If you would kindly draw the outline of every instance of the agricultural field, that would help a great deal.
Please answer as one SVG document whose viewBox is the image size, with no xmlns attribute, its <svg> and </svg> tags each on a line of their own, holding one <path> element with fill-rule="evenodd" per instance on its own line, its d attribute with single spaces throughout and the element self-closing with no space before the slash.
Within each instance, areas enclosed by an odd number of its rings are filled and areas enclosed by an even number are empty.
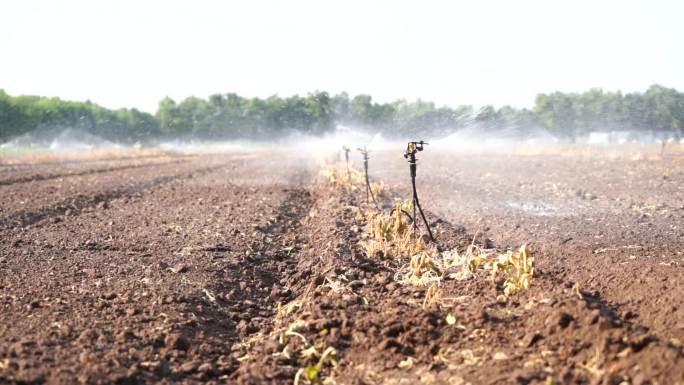
<svg viewBox="0 0 684 385">
<path fill-rule="evenodd" d="M 359 153 L 352 151 L 350 170 L 338 156 L 305 156 L 287 149 L 233 153 L 184 154 L 152 150 L 106 151 L 65 156 L 18 154 L 0 160 L 0 383 L 99 384 L 111 383 L 256 384 L 684 384 L 684 150 L 674 147 L 661 155 L 658 148 L 584 149 L 568 146 L 465 153 L 429 146 L 418 155 L 417 190 L 436 241 L 430 243 L 422 224 L 415 233 L 409 217 L 396 208 L 412 213 L 409 171 L 401 150 L 371 152 L 370 178 L 377 205 L 368 202 Z"/>
</svg>

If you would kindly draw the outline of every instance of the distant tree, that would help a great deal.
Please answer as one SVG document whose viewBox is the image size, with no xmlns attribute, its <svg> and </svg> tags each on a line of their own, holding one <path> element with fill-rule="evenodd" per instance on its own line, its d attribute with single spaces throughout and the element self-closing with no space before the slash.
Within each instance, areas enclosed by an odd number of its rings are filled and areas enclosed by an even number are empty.
<svg viewBox="0 0 684 385">
<path fill-rule="evenodd" d="M 179 107 L 174 100 L 168 97 L 166 97 L 160 101 L 158 109 L 155 115 L 159 123 L 161 133 L 166 137 L 177 136 L 188 133 L 193 128 L 187 126 L 187 119 L 183 117 Z"/>
<path fill-rule="evenodd" d="M 561 138 L 573 139 L 597 130 L 642 130 L 661 131 L 671 136 L 684 136 L 684 94 L 674 89 L 653 84 L 645 93 L 606 92 L 597 87 L 582 93 L 563 93 L 537 94 L 533 109 L 516 109 L 507 105 L 498 109 L 490 105 L 474 111 L 472 106 L 464 105 L 455 108 L 435 106 L 432 102 L 420 100 L 409 101 L 401 99 L 390 103 L 375 103 L 371 96 L 362 94 L 351 97 L 345 92 L 332 96 L 325 92 L 318 91 L 302 96 L 282 97 L 275 95 L 265 98 L 244 98 L 234 93 L 211 95 L 207 98 L 189 97 L 179 102 L 167 97 L 161 100 L 154 116 L 135 109 L 110 110 L 89 102 L 76 102 L 30 95 L 10 96 L 0 89 L 0 140 L 4 141 L 30 131 L 39 132 L 68 127 L 76 128 L 108 139 L 132 142 L 156 138 L 193 137 L 208 139 L 270 139 L 296 131 L 313 135 L 321 135 L 332 130 L 338 123 L 381 132 L 393 137 L 413 138 L 449 133 L 474 123 L 487 132 L 511 127 L 523 133 L 534 127 L 540 127 Z"/>
</svg>

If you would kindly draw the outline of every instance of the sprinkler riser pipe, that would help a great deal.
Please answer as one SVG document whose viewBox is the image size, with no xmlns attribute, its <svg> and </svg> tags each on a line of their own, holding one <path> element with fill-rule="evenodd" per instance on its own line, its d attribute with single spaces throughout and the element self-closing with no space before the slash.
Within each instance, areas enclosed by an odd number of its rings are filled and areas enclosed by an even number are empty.
<svg viewBox="0 0 684 385">
<path fill-rule="evenodd" d="M 410 168 L 410 172 L 412 188 L 413 218 L 413 227 L 417 232 L 417 221 L 416 219 L 417 211 L 420 213 L 429 236 L 430 241 L 434 241 L 434 238 L 428 222 L 420 205 L 416 188 L 417 162 L 416 153 L 424 149 L 423 145 L 428 144 L 421 140 L 418 142 L 409 142 L 404 156 L 408 161 Z"/>
</svg>

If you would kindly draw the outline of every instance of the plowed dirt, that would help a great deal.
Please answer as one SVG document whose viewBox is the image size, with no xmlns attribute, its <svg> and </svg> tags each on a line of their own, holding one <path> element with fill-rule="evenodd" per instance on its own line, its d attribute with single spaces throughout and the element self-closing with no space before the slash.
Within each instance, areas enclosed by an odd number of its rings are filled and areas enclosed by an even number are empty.
<svg viewBox="0 0 684 385">
<path fill-rule="evenodd" d="M 441 250 L 462 250 L 471 244 L 503 251 L 527 244 L 536 260 L 536 276 L 530 288 L 501 301 L 501 284 L 484 274 L 440 281 L 441 304 L 423 307 L 427 287 L 402 285 L 394 278 L 406 261 L 368 257 L 360 243 L 366 224 L 358 212 L 366 209 L 363 185 L 351 190 L 331 187 L 320 176 L 320 163 L 282 153 L 146 157 L 93 162 L 24 164 L 0 169 L 0 383 L 97 384 L 122 383 L 259 383 L 306 384 L 306 366 L 315 366 L 327 349 L 336 358 L 319 361 L 321 383 L 358 384 L 684 384 L 684 270 L 684 163 L 681 158 L 635 159 L 628 157 L 557 155 L 499 155 L 457 156 L 426 152 L 419 162 L 418 189 Z M 377 154 L 371 160 L 372 176 L 387 186 L 379 201 L 388 209 L 395 197 L 409 198 L 408 166 L 396 154 Z"/>
</svg>

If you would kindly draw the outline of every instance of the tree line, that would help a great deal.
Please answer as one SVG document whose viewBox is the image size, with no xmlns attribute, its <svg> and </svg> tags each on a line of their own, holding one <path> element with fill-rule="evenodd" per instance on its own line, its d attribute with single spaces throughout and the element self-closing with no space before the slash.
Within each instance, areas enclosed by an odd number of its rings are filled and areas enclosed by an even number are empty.
<svg viewBox="0 0 684 385">
<path fill-rule="evenodd" d="M 161 100 L 155 115 L 135 109 L 111 110 L 90 102 L 79 102 L 36 96 L 10 96 L 0 89 L 0 142 L 30 132 L 40 133 L 61 128 L 75 128 L 106 139 L 130 143 L 173 138 L 193 138 L 211 140 L 249 139 L 258 140 L 282 137 L 292 133 L 320 135 L 330 132 L 340 125 L 381 132 L 388 137 L 405 137 L 447 134 L 465 127 L 475 127 L 487 133 L 503 129 L 514 129 L 524 136 L 526 131 L 541 128 L 560 138 L 572 140 L 593 131 L 659 131 L 678 138 L 684 135 L 684 93 L 655 84 L 642 93 L 606 92 L 597 88 L 581 93 L 562 93 L 538 94 L 532 109 L 488 106 L 476 109 L 469 105 L 455 107 L 437 106 L 432 102 L 420 100 L 411 101 L 399 100 L 389 103 L 377 103 L 368 95 L 350 96 L 344 93 L 331 96 L 325 92 L 315 92 L 302 96 L 255 98 L 246 98 L 233 93 L 211 95 L 207 98 L 190 97 L 178 102 L 168 97 Z"/>
<path fill-rule="evenodd" d="M 29 132 L 39 135 L 46 132 L 70 128 L 74 128 L 107 139 L 133 143 L 155 137 L 161 134 L 159 123 L 153 115 L 134 109 L 125 109 L 113 110 L 102 107 L 89 101 L 84 102 L 66 101 L 61 99 L 36 96 L 10 96 L 0 88 L 0 143 Z"/>
</svg>

